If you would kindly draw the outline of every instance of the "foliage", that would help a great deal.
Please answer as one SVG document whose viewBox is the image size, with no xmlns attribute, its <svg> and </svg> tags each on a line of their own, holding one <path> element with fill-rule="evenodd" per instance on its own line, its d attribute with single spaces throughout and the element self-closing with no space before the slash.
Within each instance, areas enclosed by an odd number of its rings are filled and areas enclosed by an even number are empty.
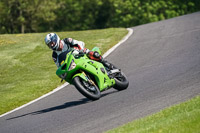
<svg viewBox="0 0 200 133">
<path fill-rule="evenodd" d="M 33 32 L 42 31 L 43 27 L 46 26 L 51 29 L 51 23 L 55 21 L 57 16 L 54 12 L 55 10 L 59 8 L 59 5 L 55 5 L 53 4 L 57 1 L 55 0 L 50 1 L 46 0 L 2 0 L 0 3 L 0 33 L 6 33 Z"/>
<path fill-rule="evenodd" d="M 151 22 L 158 21 L 190 13 L 195 12 L 200 10 L 200 1 L 198 0 L 137 0 L 75 0 L 50 0 L 52 1 L 44 0 L 0 0 L 0 33 L 11 33 L 38 32 L 55 31 L 78 30 L 98 29 L 112 27 L 130 27 Z"/>
</svg>

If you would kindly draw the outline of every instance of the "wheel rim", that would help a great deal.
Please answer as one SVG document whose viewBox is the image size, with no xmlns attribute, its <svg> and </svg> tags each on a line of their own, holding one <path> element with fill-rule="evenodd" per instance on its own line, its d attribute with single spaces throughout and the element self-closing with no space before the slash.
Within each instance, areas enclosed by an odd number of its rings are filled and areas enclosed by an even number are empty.
<svg viewBox="0 0 200 133">
<path fill-rule="evenodd" d="M 97 88 L 93 85 L 90 84 L 90 83 L 83 80 L 82 81 L 82 82 L 86 90 L 91 93 L 96 94 L 97 94 L 97 89 L 96 91 Z"/>
<path fill-rule="evenodd" d="M 115 78 L 118 80 L 122 82 L 126 81 L 126 79 L 120 72 Z"/>
</svg>

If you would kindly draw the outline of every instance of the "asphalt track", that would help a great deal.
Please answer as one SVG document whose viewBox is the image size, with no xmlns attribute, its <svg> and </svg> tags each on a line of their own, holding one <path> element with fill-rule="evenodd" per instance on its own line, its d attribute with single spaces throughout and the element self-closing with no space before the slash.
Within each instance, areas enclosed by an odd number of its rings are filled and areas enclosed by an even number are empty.
<svg viewBox="0 0 200 133">
<path fill-rule="evenodd" d="M 200 92 L 200 12 L 154 23 L 133 27 L 134 33 L 128 40 L 117 48 L 107 59 L 117 66 L 122 69 L 127 76 L 130 82 L 128 89 L 120 92 L 111 89 L 105 92 L 100 100 L 92 102 L 83 97 L 74 87 L 70 85 L 65 88 L 26 107 L 0 118 L 0 133 L 96 133 L 106 131 L 133 120 L 159 111 L 164 108 L 187 100 L 199 94 Z"/>
</svg>

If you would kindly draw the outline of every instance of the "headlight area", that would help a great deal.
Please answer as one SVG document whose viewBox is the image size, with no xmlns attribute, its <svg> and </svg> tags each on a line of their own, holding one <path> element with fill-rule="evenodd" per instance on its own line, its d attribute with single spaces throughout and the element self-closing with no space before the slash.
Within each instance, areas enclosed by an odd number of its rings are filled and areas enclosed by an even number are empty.
<svg viewBox="0 0 200 133">
<path fill-rule="evenodd" d="M 75 64 L 74 60 L 72 60 L 70 65 L 68 71 L 70 71 L 76 67 L 76 62 Z"/>
</svg>

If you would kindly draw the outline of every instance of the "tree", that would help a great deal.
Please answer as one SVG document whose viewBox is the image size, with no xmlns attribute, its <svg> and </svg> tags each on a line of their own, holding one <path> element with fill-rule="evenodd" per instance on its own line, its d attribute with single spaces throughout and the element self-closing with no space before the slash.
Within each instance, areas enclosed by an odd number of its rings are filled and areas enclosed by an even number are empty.
<svg viewBox="0 0 200 133">
<path fill-rule="evenodd" d="M 54 13 L 55 10 L 58 9 L 59 5 L 56 4 L 56 0 L 49 1 L 47 0 L 2 0 L 1 4 L 0 2 L 0 6 L 1 6 L 5 7 L 3 9 L 1 8 L 2 11 L 0 15 L 2 16 L 6 16 L 3 20 L 3 18 L 0 19 L 1 27 L 2 28 L 8 33 L 17 33 L 22 32 L 20 33 L 29 32 L 36 32 L 40 30 L 40 23 L 42 27 L 44 24 L 42 23 L 48 24 L 51 22 L 55 21 L 56 17 L 56 16 Z"/>
<path fill-rule="evenodd" d="M 0 33 L 17 33 L 38 32 L 55 31 L 78 30 L 98 29 L 112 27 L 130 27 L 151 22 L 153 22 L 170 18 L 190 13 L 200 10 L 200 0 L 167 0 L 169 1 L 161 0 L 50 0 L 52 1 L 46 0 L 0 0 Z"/>
</svg>

